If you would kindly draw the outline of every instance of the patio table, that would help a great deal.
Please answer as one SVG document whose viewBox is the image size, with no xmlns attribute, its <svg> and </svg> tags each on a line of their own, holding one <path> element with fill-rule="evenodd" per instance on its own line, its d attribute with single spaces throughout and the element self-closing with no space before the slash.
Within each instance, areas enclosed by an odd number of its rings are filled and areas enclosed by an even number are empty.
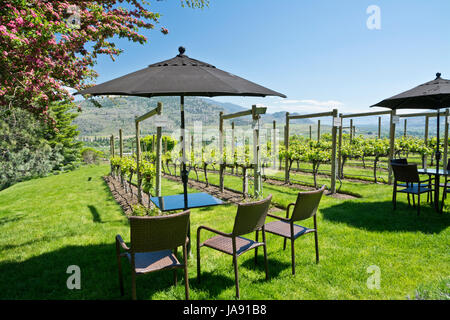
<svg viewBox="0 0 450 320">
<path fill-rule="evenodd" d="M 418 169 L 418 173 L 421 174 L 426 174 L 430 176 L 434 175 L 435 177 L 435 194 L 434 199 L 435 209 L 438 213 L 440 211 L 439 208 L 439 201 L 440 177 L 442 176 L 446 176 L 450 175 L 450 170 L 443 169 L 439 169 L 437 173 L 435 168 L 425 168 L 423 169 Z"/>
</svg>

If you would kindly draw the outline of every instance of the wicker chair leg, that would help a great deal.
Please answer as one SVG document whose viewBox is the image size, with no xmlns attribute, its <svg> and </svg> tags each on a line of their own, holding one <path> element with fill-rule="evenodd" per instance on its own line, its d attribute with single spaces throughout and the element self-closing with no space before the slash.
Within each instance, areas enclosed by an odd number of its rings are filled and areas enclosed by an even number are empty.
<svg viewBox="0 0 450 320">
<path fill-rule="evenodd" d="M 419 217 L 420 213 L 420 192 L 418 195 L 418 199 L 417 204 L 418 202 L 417 207 L 417 214 Z"/>
<path fill-rule="evenodd" d="M 255 265 L 257 265 L 257 259 L 258 247 L 256 247 L 255 250 Z M 255 237 L 255 242 L 258 242 L 259 231 L 257 229 Z"/>
<path fill-rule="evenodd" d="M 201 281 L 201 277 L 200 260 L 200 243 L 199 238 L 200 240 L 199 233 L 197 233 L 197 282 L 200 283 Z"/>
<path fill-rule="evenodd" d="M 441 204 L 440 212 L 442 215 L 443 211 L 444 202 L 447 196 L 446 197 L 447 191 L 446 193 L 447 189 L 447 178 L 446 178 L 443 190 L 443 194 Z"/>
<path fill-rule="evenodd" d="M 177 269 L 174 269 L 173 271 L 174 285 L 175 286 L 177 286 L 178 283 L 177 278 Z"/>
<path fill-rule="evenodd" d="M 396 191 L 394 186 L 393 197 L 393 201 L 392 199 L 393 203 L 393 210 L 396 210 Z"/>
<path fill-rule="evenodd" d="M 233 260 L 235 276 L 236 295 L 236 296 L 239 300 L 240 299 L 239 284 L 238 266 L 237 263 L 237 256 L 235 252 L 233 255 Z"/>
<path fill-rule="evenodd" d="M 184 268 L 185 288 L 185 294 L 186 300 L 189 300 L 189 285 L 188 270 L 187 251 L 187 247 L 185 246 L 183 246 L 183 250 Z"/>
<path fill-rule="evenodd" d="M 291 240 L 291 252 L 292 268 L 292 274 L 295 275 L 295 250 L 294 241 L 295 241 L 292 237 Z"/>
<path fill-rule="evenodd" d="M 267 254 L 267 250 L 266 245 L 265 243 L 263 247 L 264 253 L 264 258 L 265 268 L 266 280 L 270 279 L 269 278 L 268 267 Z"/>
<path fill-rule="evenodd" d="M 178 283 L 177 278 L 177 269 L 174 269 L 173 272 L 174 282 L 174 286 L 177 286 Z M 174 251 L 175 256 L 177 256 L 177 248 L 175 248 Z"/>
<path fill-rule="evenodd" d="M 317 229 L 314 233 L 315 239 L 315 243 L 316 259 L 316 264 L 320 263 L 319 262 L 319 253 L 318 240 L 318 236 Z"/>
<path fill-rule="evenodd" d="M 124 294 L 123 274 L 122 271 L 121 258 L 119 253 L 118 255 L 117 253 L 118 270 L 119 284 L 121 296 L 125 295 Z"/>
<path fill-rule="evenodd" d="M 135 300 L 137 299 L 136 288 L 136 274 L 134 270 L 132 270 L 132 275 L 131 279 L 132 283 L 132 299 Z"/>
</svg>

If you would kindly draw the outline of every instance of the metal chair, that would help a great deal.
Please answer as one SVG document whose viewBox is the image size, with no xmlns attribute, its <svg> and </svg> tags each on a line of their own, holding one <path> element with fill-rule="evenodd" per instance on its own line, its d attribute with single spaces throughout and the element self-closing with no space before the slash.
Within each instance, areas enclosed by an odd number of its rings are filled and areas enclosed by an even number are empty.
<svg viewBox="0 0 450 320">
<path fill-rule="evenodd" d="M 255 264 L 257 261 L 257 248 L 262 246 L 264 251 L 264 256 L 266 280 L 268 279 L 267 252 L 264 225 L 271 201 L 273 195 L 269 195 L 266 199 L 251 203 L 242 203 L 238 205 L 237 213 L 235 219 L 233 230 L 231 233 L 225 233 L 206 226 L 200 226 L 197 230 L 197 280 L 201 282 L 200 257 L 200 250 L 203 246 L 208 247 L 233 256 L 233 262 L 235 275 L 236 297 L 240 298 L 237 258 L 244 253 L 255 248 Z M 200 244 L 200 236 L 201 230 L 206 230 L 218 234 Z M 250 233 L 256 231 L 256 237 L 255 241 L 242 237 L 242 236 Z M 262 230 L 262 242 L 258 242 L 258 231 Z"/>
<path fill-rule="evenodd" d="M 138 217 L 134 216 L 129 218 L 130 223 L 131 241 L 130 247 L 127 246 L 120 235 L 116 235 L 116 251 L 119 274 L 119 282 L 121 295 L 124 295 L 123 279 L 121 263 L 121 257 L 127 257 L 131 263 L 132 285 L 132 299 L 136 300 L 136 275 L 144 274 L 160 270 L 167 270 L 174 269 L 174 283 L 177 284 L 177 276 L 176 269 L 180 268 L 184 268 L 185 286 L 185 292 L 186 300 L 189 300 L 189 289 L 187 259 L 187 244 L 188 240 L 187 236 L 190 214 L 189 210 L 184 212 L 165 216 L 147 217 Z M 183 246 L 183 263 L 180 263 L 176 256 L 178 247 Z M 121 249 L 126 252 L 121 253 Z"/>
<path fill-rule="evenodd" d="M 391 166 L 397 164 L 404 165 L 408 164 L 408 162 L 406 158 L 400 158 L 396 159 L 391 159 L 390 164 L 391 162 Z M 399 183 L 398 186 L 403 187 L 408 187 L 408 184 L 406 183 Z M 411 205 L 410 200 L 410 194 L 407 194 L 408 205 Z M 415 206 L 415 198 L 413 194 L 412 196 L 413 202 L 413 206 Z M 427 196 L 427 202 L 430 202 L 430 198 L 428 193 Z M 422 185 L 422 187 L 428 187 L 428 184 L 424 184 L 426 185 Z M 431 176 L 429 177 L 432 179 L 433 179 Z"/>
<path fill-rule="evenodd" d="M 301 236 L 310 233 L 314 233 L 315 239 L 316 263 L 319 263 L 319 250 L 318 245 L 317 224 L 316 213 L 322 196 L 326 188 L 325 184 L 321 189 L 315 191 L 298 193 L 296 202 L 288 205 L 286 212 L 286 218 L 279 217 L 271 214 L 267 215 L 280 221 L 268 222 L 265 226 L 265 231 L 285 238 L 283 248 L 285 251 L 287 239 L 291 240 L 291 250 L 292 272 L 295 276 L 295 248 L 294 244 L 296 239 Z M 295 222 L 308 219 L 313 217 L 314 223 L 314 229 L 310 229 L 293 223 Z M 291 206 L 294 206 L 291 217 L 289 219 L 289 210 Z"/>
<path fill-rule="evenodd" d="M 392 164 L 392 167 L 394 175 L 393 200 L 394 210 L 396 209 L 396 201 L 397 193 L 399 192 L 413 195 L 413 206 L 415 206 L 414 199 L 414 195 L 417 195 L 418 199 L 417 203 L 417 210 L 419 216 L 420 214 L 420 195 L 423 193 L 427 193 L 428 199 L 432 199 L 432 192 L 435 190 L 431 188 L 431 183 L 432 179 L 430 178 L 426 180 L 420 180 L 416 164 Z M 406 183 L 407 184 L 400 187 L 405 187 L 405 189 L 398 190 L 396 189 L 400 186 L 398 182 Z M 426 187 L 423 185 L 425 183 Z"/>
</svg>

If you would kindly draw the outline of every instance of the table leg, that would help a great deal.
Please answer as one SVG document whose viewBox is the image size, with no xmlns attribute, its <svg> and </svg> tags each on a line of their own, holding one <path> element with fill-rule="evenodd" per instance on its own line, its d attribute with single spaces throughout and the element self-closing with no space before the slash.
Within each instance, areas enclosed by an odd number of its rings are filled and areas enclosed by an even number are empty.
<svg viewBox="0 0 450 320">
<path fill-rule="evenodd" d="M 440 175 L 436 175 L 435 178 L 435 192 L 434 203 L 435 209 L 438 213 L 439 209 L 439 197 L 440 179 Z"/>
</svg>

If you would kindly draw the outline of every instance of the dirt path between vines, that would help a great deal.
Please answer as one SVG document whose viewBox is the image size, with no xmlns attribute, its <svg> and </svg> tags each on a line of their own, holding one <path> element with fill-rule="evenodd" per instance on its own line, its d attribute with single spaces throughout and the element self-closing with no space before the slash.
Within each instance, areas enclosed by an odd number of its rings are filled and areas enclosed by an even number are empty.
<svg viewBox="0 0 450 320">
<path fill-rule="evenodd" d="M 124 212 L 127 216 L 132 215 L 133 209 L 138 203 L 138 191 L 136 185 L 131 185 L 131 191 L 128 182 L 126 189 L 122 185 L 119 178 L 115 178 L 109 175 L 103 177 L 117 203 L 119 204 Z M 227 203 L 237 204 L 243 201 L 244 197 L 240 191 L 225 188 L 224 193 L 220 192 L 220 187 L 210 183 L 208 187 L 205 182 L 190 179 L 188 183 L 189 187 L 212 195 Z M 286 185 L 283 181 L 271 179 L 266 179 L 265 182 L 278 186 L 283 186 L 296 189 L 300 191 L 307 191 L 314 190 L 313 187 L 292 183 Z M 330 196 L 339 199 L 354 199 L 357 197 L 347 194 L 337 193 Z M 143 192 L 142 197 L 143 202 L 146 207 L 153 207 L 153 204 L 149 200 L 149 195 Z M 181 183 L 181 179 L 179 176 L 175 176 L 163 173 L 163 177 L 169 180 L 176 182 Z M 272 207 L 270 211 L 272 212 L 279 211 L 284 209 L 277 207 Z"/>
</svg>

